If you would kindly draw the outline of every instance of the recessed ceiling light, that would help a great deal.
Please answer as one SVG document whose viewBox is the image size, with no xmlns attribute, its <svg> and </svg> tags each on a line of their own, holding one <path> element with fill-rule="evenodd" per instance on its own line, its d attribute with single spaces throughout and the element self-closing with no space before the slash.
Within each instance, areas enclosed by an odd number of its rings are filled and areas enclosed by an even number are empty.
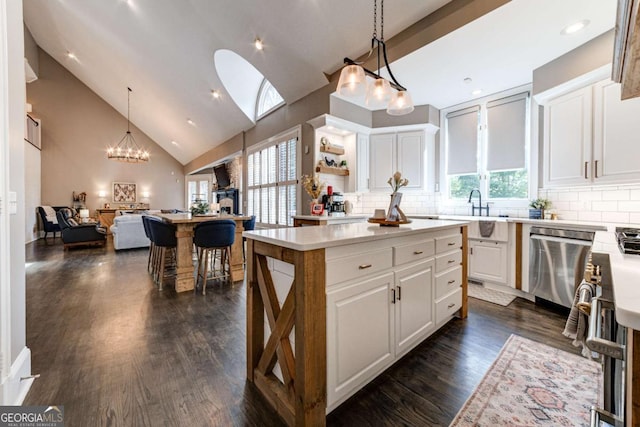
<svg viewBox="0 0 640 427">
<path fill-rule="evenodd" d="M 264 46 L 262 41 L 260 38 L 256 38 L 254 42 L 254 45 L 257 50 L 263 50 Z"/>
<path fill-rule="evenodd" d="M 76 56 L 75 54 L 71 52 L 67 52 L 67 57 L 74 60 L 78 58 Z"/>
<path fill-rule="evenodd" d="M 214 98 L 219 99 L 221 96 L 220 92 L 217 90 L 212 90 L 211 93 L 213 97 Z"/>
<path fill-rule="evenodd" d="M 171 144 L 172 144 L 176 146 L 177 146 L 179 145 L 177 141 L 173 140 L 172 139 Z"/>
<path fill-rule="evenodd" d="M 479 95 L 483 92 L 482 91 L 481 89 L 477 89 L 475 90 L 474 90 L 471 92 L 473 96 L 474 95 Z"/>
<path fill-rule="evenodd" d="M 573 34 L 585 28 L 591 22 L 588 20 L 583 20 L 578 22 L 571 24 L 564 28 L 561 32 L 562 33 L 560 34 L 567 35 Z"/>
<path fill-rule="evenodd" d="M 190 125 L 195 126 L 195 122 L 193 120 L 189 119 L 187 119 L 187 123 Z"/>
<path fill-rule="evenodd" d="M 463 80 L 465 82 L 463 83 L 470 84 L 472 81 L 472 79 L 468 77 Z"/>
</svg>

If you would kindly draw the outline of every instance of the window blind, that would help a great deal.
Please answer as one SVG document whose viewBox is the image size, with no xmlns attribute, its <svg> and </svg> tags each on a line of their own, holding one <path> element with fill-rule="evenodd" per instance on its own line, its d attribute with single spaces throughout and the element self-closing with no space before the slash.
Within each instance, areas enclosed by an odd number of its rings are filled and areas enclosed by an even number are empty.
<svg viewBox="0 0 640 427">
<path fill-rule="evenodd" d="M 527 117 L 527 100 L 528 92 L 489 102 L 487 106 L 487 128 L 488 136 L 487 159 L 487 171 L 501 171 L 525 168 L 526 129 Z"/>
<path fill-rule="evenodd" d="M 447 173 L 451 175 L 472 174 L 477 172 L 478 134 L 479 111 L 480 111 L 479 105 L 447 114 L 447 136 L 448 140 Z"/>
</svg>

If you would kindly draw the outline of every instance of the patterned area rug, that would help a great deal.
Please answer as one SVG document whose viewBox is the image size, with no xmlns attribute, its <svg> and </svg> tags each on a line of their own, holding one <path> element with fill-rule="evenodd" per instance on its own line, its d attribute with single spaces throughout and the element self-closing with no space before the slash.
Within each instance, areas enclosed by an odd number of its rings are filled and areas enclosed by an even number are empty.
<svg viewBox="0 0 640 427">
<path fill-rule="evenodd" d="M 505 293 L 491 289 L 485 288 L 484 286 L 471 283 L 468 283 L 468 295 L 474 298 L 479 299 L 503 306 L 508 306 L 516 297 L 516 296 Z"/>
<path fill-rule="evenodd" d="M 586 426 L 590 423 L 590 407 L 599 403 L 599 391 L 602 387 L 601 380 L 601 369 L 599 363 L 512 334 L 491 367 L 457 415 L 450 426 Z"/>
</svg>

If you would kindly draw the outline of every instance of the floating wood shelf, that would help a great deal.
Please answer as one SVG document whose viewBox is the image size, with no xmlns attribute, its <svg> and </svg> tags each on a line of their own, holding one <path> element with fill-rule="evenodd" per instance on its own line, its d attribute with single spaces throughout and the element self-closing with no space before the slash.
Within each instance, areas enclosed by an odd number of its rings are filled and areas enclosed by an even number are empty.
<svg viewBox="0 0 640 427">
<path fill-rule="evenodd" d="M 343 155 L 346 153 L 345 152 L 344 148 L 340 147 L 332 146 L 327 146 L 321 145 L 320 148 L 320 152 L 329 153 L 337 155 Z"/>
<path fill-rule="evenodd" d="M 321 173 L 338 175 L 343 176 L 349 176 L 349 170 L 347 169 L 338 168 L 321 166 L 317 166 L 316 168 L 316 172 Z"/>
</svg>

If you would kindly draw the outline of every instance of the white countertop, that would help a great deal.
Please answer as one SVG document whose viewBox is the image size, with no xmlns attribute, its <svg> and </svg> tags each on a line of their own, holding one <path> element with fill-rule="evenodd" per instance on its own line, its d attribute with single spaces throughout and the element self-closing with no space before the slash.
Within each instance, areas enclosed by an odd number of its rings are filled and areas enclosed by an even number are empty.
<svg viewBox="0 0 640 427">
<path fill-rule="evenodd" d="M 377 224 L 367 223 L 353 223 L 322 226 L 269 229 L 249 231 L 243 232 L 243 237 L 301 251 L 340 246 L 348 244 L 359 243 L 409 235 L 419 232 L 434 231 L 469 224 L 465 221 L 437 220 L 425 220 L 415 219 L 412 223 L 394 227 L 384 227 Z"/>
<path fill-rule="evenodd" d="M 534 219 L 515 217 L 495 217 L 448 215 L 410 215 L 410 218 L 423 219 L 461 220 L 466 221 L 492 221 L 516 223 L 535 225 L 554 228 L 573 229 L 591 231 L 602 231 L 607 229 L 607 226 L 601 223 L 584 222 L 565 220 L 556 220 Z"/>
<path fill-rule="evenodd" d="M 348 215 L 340 216 L 318 215 L 294 215 L 291 217 L 295 219 L 310 220 L 321 220 L 330 222 L 333 221 L 346 220 L 355 219 L 359 219 L 366 220 L 369 216 L 362 214 L 352 214 Z"/>
<path fill-rule="evenodd" d="M 618 323 L 635 330 L 640 330 L 640 255 L 628 255 L 622 254 L 618 248 L 614 231 L 616 227 L 612 227 L 607 231 L 597 231 L 592 249 L 593 252 L 604 253 L 608 254 L 610 260 L 616 311 L 616 316 Z"/>
</svg>

